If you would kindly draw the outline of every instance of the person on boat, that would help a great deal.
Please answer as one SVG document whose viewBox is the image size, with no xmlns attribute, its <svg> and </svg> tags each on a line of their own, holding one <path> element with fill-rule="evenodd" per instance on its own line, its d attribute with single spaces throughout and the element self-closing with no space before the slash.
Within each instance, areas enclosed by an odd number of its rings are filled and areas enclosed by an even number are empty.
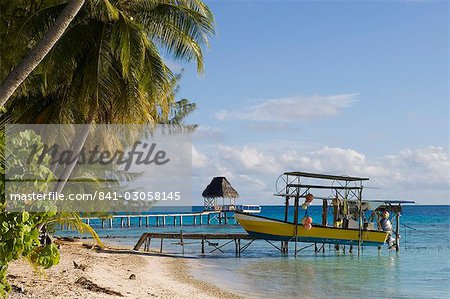
<svg viewBox="0 0 450 299">
<path fill-rule="evenodd" d="M 389 246 L 390 249 L 393 248 L 393 247 L 395 240 L 392 236 L 393 234 L 393 228 L 390 220 L 389 219 L 389 213 L 388 211 L 384 211 L 381 216 L 382 219 L 380 221 L 381 228 L 383 231 L 388 233 L 388 237 L 386 241 Z"/>
<path fill-rule="evenodd" d="M 306 210 L 311 204 L 314 198 L 313 194 L 309 193 L 305 198 L 305 202 L 302 204 L 302 208 Z"/>
<path fill-rule="evenodd" d="M 341 215 L 341 204 L 342 204 L 341 200 L 337 197 L 336 197 L 332 200 L 333 208 L 333 226 L 336 227 L 342 227 L 342 219 L 340 215 Z"/>
<path fill-rule="evenodd" d="M 355 229 L 359 228 L 359 211 L 357 209 L 353 209 L 355 210 L 351 213 L 347 223 L 347 228 L 351 228 Z"/>
</svg>

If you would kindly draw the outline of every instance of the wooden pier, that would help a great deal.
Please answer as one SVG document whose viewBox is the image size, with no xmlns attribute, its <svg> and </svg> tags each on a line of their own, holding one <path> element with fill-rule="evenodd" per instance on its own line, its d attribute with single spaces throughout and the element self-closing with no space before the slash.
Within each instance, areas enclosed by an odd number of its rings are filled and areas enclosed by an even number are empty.
<svg viewBox="0 0 450 299">
<path fill-rule="evenodd" d="M 188 240 L 200 240 L 201 249 L 201 253 L 205 254 L 205 245 L 212 247 L 211 253 L 217 251 L 224 252 L 222 247 L 234 242 L 236 256 L 238 256 L 252 244 L 256 240 L 245 233 L 227 234 L 229 233 L 183 233 L 181 230 L 180 233 L 143 233 L 134 247 L 134 250 L 139 250 L 143 244 L 144 246 L 144 251 L 150 251 L 151 239 L 159 239 L 159 252 L 163 253 L 163 243 L 165 239 L 174 240 L 179 240 L 176 244 L 182 246 L 182 254 L 184 254 L 184 247 L 187 243 L 184 241 Z M 219 244 L 218 240 L 223 240 L 226 242 L 220 245 Z M 248 243 L 242 244 L 242 240 L 248 240 Z"/>
<path fill-rule="evenodd" d="M 155 232 L 143 233 L 136 244 L 133 250 L 138 251 L 144 244 L 144 251 L 150 251 L 151 241 L 156 239 L 157 245 L 160 253 L 163 253 L 164 240 L 176 240 L 176 243 L 170 243 L 181 246 L 182 252 L 180 253 L 184 254 L 185 248 L 184 246 L 193 243 L 185 241 L 189 240 L 200 241 L 199 244 L 201 249 L 201 253 L 205 255 L 205 245 L 211 248 L 210 253 L 217 252 L 224 253 L 224 247 L 234 243 L 235 251 L 235 255 L 239 256 L 255 241 L 265 241 L 282 254 L 288 256 L 289 242 L 281 242 L 281 246 L 277 246 L 274 241 L 263 239 L 256 239 L 245 233 L 183 233 L 182 230 L 178 233 L 157 233 Z M 314 253 L 325 253 L 325 244 L 312 243 L 297 250 L 299 252 L 310 247 L 314 246 Z M 344 252 L 345 254 L 345 246 L 341 246 Z M 224 241 L 221 245 L 218 241 Z"/>
<path fill-rule="evenodd" d="M 132 222 L 137 223 L 137 227 L 162 226 L 208 225 L 209 225 L 213 222 L 219 224 L 235 224 L 232 212 L 220 211 L 201 211 L 203 212 L 185 213 L 181 213 L 173 214 L 175 213 L 161 214 L 140 214 L 118 215 L 112 215 L 108 217 L 82 217 L 82 220 L 89 225 L 93 222 L 99 222 L 102 228 L 113 228 L 114 224 L 115 223 L 119 222 L 119 227 L 124 228 L 131 227 Z M 113 220 L 118 219 L 118 222 Z M 131 221 L 134 219 L 138 221 Z M 64 230 L 64 227 L 60 228 Z"/>
</svg>

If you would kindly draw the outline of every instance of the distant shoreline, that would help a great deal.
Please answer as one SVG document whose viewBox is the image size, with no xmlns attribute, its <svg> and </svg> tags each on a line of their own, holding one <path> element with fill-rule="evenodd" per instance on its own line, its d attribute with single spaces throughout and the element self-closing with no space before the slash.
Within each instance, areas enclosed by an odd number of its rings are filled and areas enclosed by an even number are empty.
<svg viewBox="0 0 450 299">
<path fill-rule="evenodd" d="M 241 296 L 220 288 L 210 283 L 193 278 L 186 262 L 183 258 L 167 256 L 154 252 L 144 253 L 118 247 L 106 247 L 102 249 L 91 249 L 82 242 L 77 241 L 73 242 L 57 240 L 56 243 L 60 245 L 61 260 L 59 264 L 45 271 L 44 276 L 34 273 L 32 267 L 25 261 L 16 261 L 9 266 L 8 273 L 8 281 L 14 286 L 9 298 L 35 298 L 40 299 L 52 297 L 69 299 L 74 298 L 213 298 L 244 298 Z"/>
</svg>

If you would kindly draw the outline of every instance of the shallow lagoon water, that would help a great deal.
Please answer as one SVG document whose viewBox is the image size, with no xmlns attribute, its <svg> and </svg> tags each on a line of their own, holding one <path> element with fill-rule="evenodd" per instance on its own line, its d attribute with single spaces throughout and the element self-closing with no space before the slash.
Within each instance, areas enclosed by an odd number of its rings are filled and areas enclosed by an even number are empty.
<svg viewBox="0 0 450 299">
<path fill-rule="evenodd" d="M 364 251 L 363 255 L 335 253 L 333 249 L 328 253 L 304 252 L 296 257 L 282 257 L 242 258 L 233 260 L 217 259 L 205 259 L 199 262 L 195 261 L 194 273 L 197 277 L 220 285 L 229 282 L 231 287 L 238 291 L 251 297 L 290 298 L 304 297 L 311 298 L 359 298 L 363 297 L 382 298 L 448 298 L 450 292 L 449 251 L 439 250 L 392 252 L 382 251 L 378 253 L 377 249 L 371 248 Z"/>
<path fill-rule="evenodd" d="M 293 244 L 290 245 L 291 255 L 283 258 L 267 244 L 260 244 L 248 253 L 237 259 L 218 258 L 214 259 L 206 258 L 198 262 L 194 272 L 197 277 L 217 284 L 229 282 L 234 289 L 250 297 L 289 298 L 359 298 L 363 297 L 380 298 L 450 298 L 450 206 L 406 206 L 401 219 L 402 229 L 401 252 L 390 251 L 386 246 L 379 250 L 375 247 L 366 247 L 359 258 L 355 249 L 353 253 L 336 252 L 332 246 L 325 245 L 325 253 L 315 253 L 312 248 L 300 252 L 296 257 L 292 257 Z M 281 207 L 273 207 L 265 213 L 272 217 L 279 216 Z M 317 208 L 312 215 L 318 216 Z"/>
<path fill-rule="evenodd" d="M 269 244 L 261 240 L 255 242 L 238 258 L 234 256 L 234 243 L 225 248 L 225 254 L 215 252 L 200 256 L 200 243 L 193 241 L 185 247 L 185 255 L 193 258 L 189 259 L 194 276 L 250 297 L 285 298 L 359 298 L 363 297 L 380 298 L 450 298 L 450 206 L 416 206 L 405 206 L 401 219 L 402 229 L 401 252 L 390 251 L 386 246 L 379 250 L 375 247 L 366 247 L 359 258 L 355 247 L 353 253 L 336 252 L 332 246 L 325 245 L 325 253 L 315 253 L 312 247 L 299 252 L 298 257 L 293 256 L 294 245 L 290 244 L 290 256 L 283 256 Z M 123 245 L 132 247 L 144 231 L 179 232 L 181 228 L 170 226 L 162 227 L 140 228 L 136 225 L 130 228 L 98 229 L 100 236 L 115 236 L 105 242 Z M 182 228 L 184 232 L 243 232 L 239 225 L 205 225 L 196 227 L 186 226 Z M 265 206 L 262 211 L 262 215 L 275 218 L 281 218 L 283 214 L 283 206 Z M 164 250 L 174 254 L 181 254 L 180 247 L 167 239 Z M 320 207 L 312 206 L 308 213 L 315 219 L 320 219 Z M 159 239 L 154 245 L 156 250 L 159 244 Z M 71 233 L 62 232 L 66 235 Z"/>
</svg>

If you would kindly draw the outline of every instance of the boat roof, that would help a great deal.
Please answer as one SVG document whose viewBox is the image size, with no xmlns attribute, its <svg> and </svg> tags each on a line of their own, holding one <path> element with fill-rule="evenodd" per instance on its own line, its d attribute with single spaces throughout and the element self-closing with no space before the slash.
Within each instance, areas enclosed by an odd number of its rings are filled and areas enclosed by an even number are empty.
<svg viewBox="0 0 450 299">
<path fill-rule="evenodd" d="M 388 204 L 415 204 L 415 201 L 405 200 L 401 200 L 381 199 L 363 199 L 360 201 L 365 202 L 374 202 Z M 334 199 L 332 197 L 314 196 L 315 199 L 330 200 L 330 201 Z M 275 193 L 274 196 L 284 196 L 282 197 L 290 196 L 294 196 L 291 194 L 279 194 Z M 348 199 L 349 202 L 357 202 L 360 200 L 354 199 Z"/>
<path fill-rule="evenodd" d="M 415 202 L 416 201 L 403 200 L 399 200 L 381 199 L 372 199 L 364 200 L 363 198 L 362 202 L 375 202 L 389 204 L 414 204 Z M 351 199 L 352 200 L 347 200 L 351 202 L 353 201 L 356 202 L 359 200 L 355 200 Z"/>
<path fill-rule="evenodd" d="M 347 176 L 341 175 L 343 176 L 333 175 L 323 174 L 313 173 L 294 171 L 292 172 L 285 172 L 284 175 L 288 175 L 295 176 L 312 178 L 323 179 L 335 180 L 348 181 L 364 181 L 369 180 L 369 178 L 363 177 L 355 177 Z"/>
</svg>

